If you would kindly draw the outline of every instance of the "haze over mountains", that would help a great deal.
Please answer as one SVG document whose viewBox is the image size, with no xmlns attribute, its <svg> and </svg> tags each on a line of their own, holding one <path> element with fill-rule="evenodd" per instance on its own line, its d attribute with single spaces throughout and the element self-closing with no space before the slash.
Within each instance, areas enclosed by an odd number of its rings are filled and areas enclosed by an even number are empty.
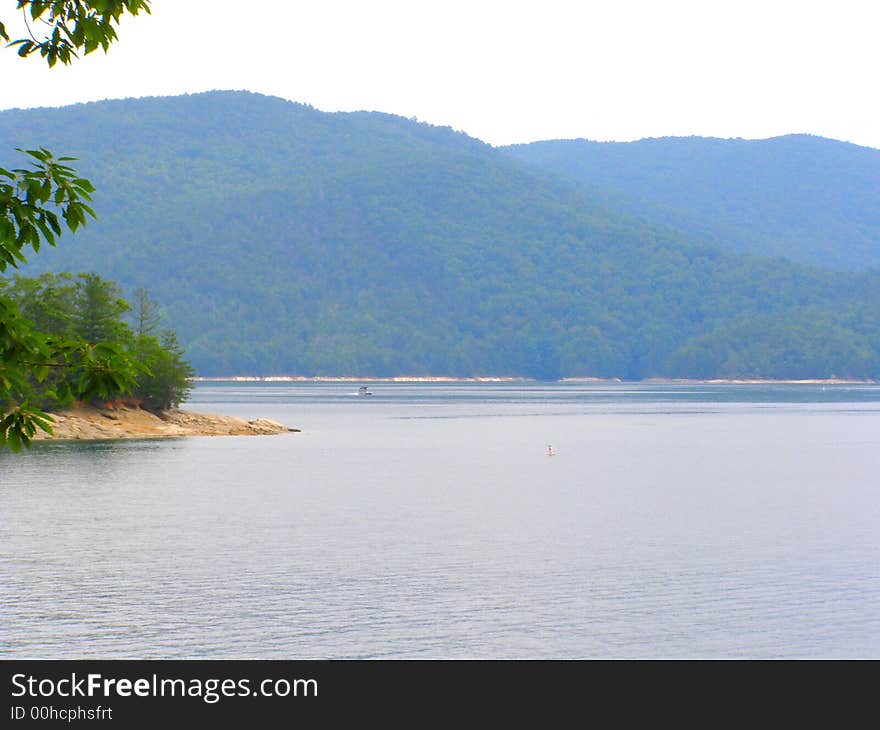
<svg viewBox="0 0 880 730">
<path fill-rule="evenodd" d="M 199 374 L 395 375 L 399 374 L 642 377 L 875 377 L 880 374 L 880 275 L 869 268 L 880 262 L 880 224 L 876 193 L 880 186 L 880 152 L 817 138 L 782 138 L 757 142 L 710 140 L 650 140 L 622 147 L 556 142 L 497 149 L 457 132 L 381 113 L 326 113 L 301 105 L 245 92 L 214 92 L 189 96 L 101 102 L 62 108 L 0 112 L 0 147 L 5 167 L 12 167 L 11 148 L 41 146 L 80 158 L 76 168 L 99 187 L 93 202 L 101 220 L 33 257 L 25 271 L 95 271 L 132 289 L 143 285 L 159 300 Z M 792 260 L 745 255 L 744 250 Z"/>
<path fill-rule="evenodd" d="M 764 140 L 689 138 L 646 139 L 629 143 L 603 143 L 580 140 L 545 141 L 505 148 L 513 155 L 586 184 L 599 199 L 634 214 L 648 214 L 694 236 L 735 251 L 788 259 L 839 270 L 858 270 L 880 265 L 880 150 L 807 135 L 790 135 Z"/>
</svg>

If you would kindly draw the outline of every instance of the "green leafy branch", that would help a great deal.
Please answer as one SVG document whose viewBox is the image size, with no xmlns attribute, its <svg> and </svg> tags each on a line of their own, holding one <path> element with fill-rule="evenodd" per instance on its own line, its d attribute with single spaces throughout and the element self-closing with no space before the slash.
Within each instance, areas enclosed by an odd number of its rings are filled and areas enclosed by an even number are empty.
<svg viewBox="0 0 880 730">
<path fill-rule="evenodd" d="M 31 403 L 35 384 L 43 383 L 54 368 L 75 376 L 61 379 L 52 388 L 42 392 L 41 396 L 62 402 L 75 399 L 86 400 L 97 398 L 110 399 L 131 391 L 136 385 L 140 376 L 149 373 L 149 369 L 116 344 L 104 342 L 93 344 L 70 338 L 48 337 L 33 330 L 29 322 L 19 314 L 16 307 L 7 299 L 0 297 L 0 417 L 0 447 L 7 445 L 15 452 L 29 445 L 37 429 L 52 434 L 52 417 Z"/>
<path fill-rule="evenodd" d="M 116 343 L 65 339 L 38 331 L 20 312 L 12 300 L 0 294 L 0 447 L 7 445 L 15 451 L 28 444 L 38 429 L 51 433 L 51 417 L 30 403 L 36 385 L 45 382 L 53 368 L 63 369 L 64 377 L 48 380 L 54 385 L 42 392 L 61 400 L 73 398 L 85 399 L 128 392 L 146 368 Z M 55 158 L 49 150 L 44 148 L 20 151 L 31 157 L 31 168 L 0 169 L 0 272 L 26 262 L 25 249 L 38 252 L 43 242 L 54 246 L 64 223 L 72 233 L 96 215 L 88 204 L 95 187 L 67 164 L 71 157 Z M 17 0 L 29 37 L 11 40 L 6 25 L 0 20 L 0 42 L 15 49 L 22 59 L 38 53 L 52 68 L 59 61 L 65 65 L 100 48 L 106 51 L 117 38 L 116 29 L 124 15 L 150 14 L 150 0 Z"/>
<path fill-rule="evenodd" d="M 52 68 L 58 61 L 69 65 L 78 55 L 77 51 L 82 51 L 84 56 L 101 47 L 106 53 L 110 44 L 117 40 L 116 28 L 124 14 L 137 15 L 141 12 L 150 13 L 150 0 L 18 0 L 17 8 L 21 10 L 30 36 L 12 41 L 4 25 L 0 21 L 0 41 L 4 41 L 17 48 L 18 55 L 24 58 L 37 52 Z M 35 35 L 31 22 L 46 30 L 42 39 Z"/>
<path fill-rule="evenodd" d="M 0 271 L 27 261 L 22 251 L 29 246 L 37 253 L 43 241 L 54 246 L 62 230 L 58 213 L 72 233 L 87 222 L 86 216 L 95 217 L 95 213 L 86 201 L 90 201 L 94 188 L 88 180 L 77 176 L 76 171 L 65 163 L 76 159 L 71 157 L 54 158 L 49 150 L 42 148 L 37 150 L 17 150 L 30 156 L 33 160 L 31 169 L 19 168 L 8 170 L 0 167 Z"/>
</svg>

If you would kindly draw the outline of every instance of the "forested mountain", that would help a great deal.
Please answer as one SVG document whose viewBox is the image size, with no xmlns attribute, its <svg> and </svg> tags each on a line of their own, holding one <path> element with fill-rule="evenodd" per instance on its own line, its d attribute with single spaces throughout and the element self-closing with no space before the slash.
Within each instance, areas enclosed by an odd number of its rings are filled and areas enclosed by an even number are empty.
<svg viewBox="0 0 880 730">
<path fill-rule="evenodd" d="M 595 197 L 621 210 L 662 221 L 686 233 L 732 250 L 791 260 L 837 270 L 861 270 L 880 266 L 880 150 L 807 135 L 791 135 L 764 140 L 718 139 L 694 137 L 648 139 L 627 143 L 568 140 L 544 141 L 504 148 L 512 155 L 584 183 Z"/>
<path fill-rule="evenodd" d="M 649 376 L 872 377 L 880 375 L 880 299 L 877 273 L 834 273 L 787 262 L 732 254 L 644 217 L 609 210 L 581 186 L 455 131 L 380 113 L 325 113 L 283 100 L 240 92 L 214 92 L 189 96 L 102 102 L 62 108 L 0 112 L 0 150 L 39 145 L 81 158 L 75 165 L 99 188 L 92 201 L 101 220 L 33 257 L 24 272 L 91 270 L 132 290 L 142 286 L 165 305 L 165 317 L 199 374 L 409 374 L 645 377 Z"/>
</svg>

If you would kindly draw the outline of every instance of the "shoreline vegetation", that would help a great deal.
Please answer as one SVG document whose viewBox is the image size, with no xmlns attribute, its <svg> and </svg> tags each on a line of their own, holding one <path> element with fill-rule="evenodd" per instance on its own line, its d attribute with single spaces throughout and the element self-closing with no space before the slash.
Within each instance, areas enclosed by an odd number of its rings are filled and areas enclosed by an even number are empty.
<svg viewBox="0 0 880 730">
<path fill-rule="evenodd" d="M 120 287 L 94 273 L 65 273 L 28 277 L 0 278 L 0 446 L 18 452 L 40 434 L 63 438 L 130 438 L 145 435 L 185 435 L 195 424 L 167 424 L 167 416 L 150 425 L 146 416 L 126 427 L 134 413 L 168 414 L 188 399 L 195 370 L 189 364 L 173 330 L 161 329 L 161 310 L 142 287 L 134 292 L 134 306 L 124 299 Z M 84 408 L 85 403 L 104 407 L 105 412 L 96 414 Z M 212 434 L 219 426 L 205 423 L 202 427 Z M 122 411 L 123 403 L 134 410 Z M 55 422 L 62 427 L 53 434 Z M 5 221 L 0 210 L 0 223 Z"/>
<path fill-rule="evenodd" d="M 192 383 L 228 382 L 299 383 L 355 383 L 359 382 L 380 383 L 529 383 L 544 382 L 537 379 L 521 376 L 494 376 L 472 377 L 432 376 L 357 377 L 353 376 L 260 376 L 240 375 L 238 376 L 199 376 L 191 378 Z M 654 377 L 637 380 L 626 380 L 619 378 L 579 377 L 566 377 L 552 382 L 565 383 L 630 384 L 757 384 L 834 385 L 873 385 L 880 382 L 874 379 L 852 379 L 848 378 L 774 379 L 743 378 L 725 379 L 699 379 Z"/>
<path fill-rule="evenodd" d="M 38 432 L 32 439 L 36 441 L 51 440 L 106 440 L 185 437 L 190 436 L 229 436 L 272 435 L 301 431 L 275 421 L 263 418 L 248 420 L 237 417 L 198 413 L 179 409 L 169 409 L 156 414 L 138 407 L 121 405 L 108 408 L 89 405 L 81 405 L 53 413 L 53 434 Z"/>
</svg>

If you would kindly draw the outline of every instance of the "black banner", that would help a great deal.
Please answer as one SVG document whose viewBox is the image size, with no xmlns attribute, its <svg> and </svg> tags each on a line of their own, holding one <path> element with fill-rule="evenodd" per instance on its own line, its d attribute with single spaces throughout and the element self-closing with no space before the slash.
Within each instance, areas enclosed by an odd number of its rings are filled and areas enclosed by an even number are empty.
<svg viewBox="0 0 880 730">
<path fill-rule="evenodd" d="M 618 722 L 697 717 L 707 702 L 727 718 L 756 719 L 759 705 L 764 719 L 783 711 L 784 718 L 821 695 L 828 699 L 843 666 L 815 662 L 509 661 L 200 661 L 15 661 L 0 662 L 3 701 L 0 727 L 26 727 L 35 723 L 96 723 L 123 728 L 145 726 L 207 726 L 274 727 L 284 723 L 349 721 L 354 717 L 410 722 L 415 726 L 441 721 L 467 725 L 476 718 L 525 721 L 553 727 L 552 718 L 579 715 L 584 722 L 606 716 Z"/>
</svg>

